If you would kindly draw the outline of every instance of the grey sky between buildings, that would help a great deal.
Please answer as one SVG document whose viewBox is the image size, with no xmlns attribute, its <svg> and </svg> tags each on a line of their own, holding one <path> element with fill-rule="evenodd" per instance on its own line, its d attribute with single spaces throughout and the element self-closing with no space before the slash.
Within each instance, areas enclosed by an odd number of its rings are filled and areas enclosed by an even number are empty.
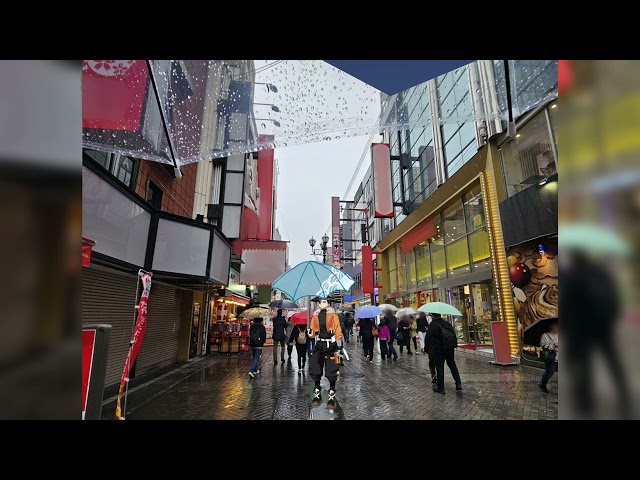
<svg viewBox="0 0 640 480">
<path fill-rule="evenodd" d="M 312 235 L 318 242 L 331 222 L 331 196 L 342 197 L 346 190 L 368 140 L 369 135 L 287 147 L 275 150 L 275 156 L 278 162 L 280 174 L 278 178 L 277 194 L 278 198 L 276 224 L 284 240 L 290 240 L 289 251 L 289 263 L 292 267 L 301 262 L 314 259 L 308 241 Z M 369 165 L 371 156 L 367 155 L 347 199 L 351 200 Z M 321 256 L 317 260 L 322 261 Z"/>
</svg>

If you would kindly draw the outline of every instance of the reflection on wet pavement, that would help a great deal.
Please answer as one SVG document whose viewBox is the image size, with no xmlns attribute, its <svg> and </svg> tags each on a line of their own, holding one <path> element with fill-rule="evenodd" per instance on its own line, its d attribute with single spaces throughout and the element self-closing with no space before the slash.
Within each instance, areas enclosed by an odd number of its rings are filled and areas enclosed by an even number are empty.
<svg viewBox="0 0 640 480">
<path fill-rule="evenodd" d="M 265 349 L 260 373 L 252 380 L 247 374 L 251 362 L 250 355 L 230 356 L 212 356 L 162 379 L 160 386 L 152 384 L 129 395 L 127 419 L 205 419 L 230 420 L 311 419 L 315 420 L 388 419 L 557 419 L 557 375 L 550 382 L 551 395 L 543 394 L 537 387 L 538 375 L 522 372 L 519 367 L 504 368 L 492 366 L 487 362 L 457 352 L 456 358 L 462 377 L 464 391 L 456 392 L 448 370 L 445 379 L 446 396 L 433 394 L 425 355 L 402 356 L 396 361 L 382 360 L 376 355 L 373 365 L 365 364 L 361 350 L 353 347 L 349 350 L 351 358 L 342 368 L 337 384 L 337 406 L 334 410 L 326 407 L 329 385 L 327 379 L 322 378 L 323 404 L 311 408 L 313 381 L 307 372 L 298 375 L 295 350 L 291 362 L 272 364 L 272 350 Z M 113 418 L 111 404 L 103 407 L 103 418 Z"/>
</svg>

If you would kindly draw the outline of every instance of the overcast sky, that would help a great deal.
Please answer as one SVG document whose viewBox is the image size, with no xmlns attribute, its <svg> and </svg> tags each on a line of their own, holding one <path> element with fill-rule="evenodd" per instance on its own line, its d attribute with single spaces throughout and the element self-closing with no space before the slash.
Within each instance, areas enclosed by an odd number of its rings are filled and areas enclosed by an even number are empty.
<svg viewBox="0 0 640 480">
<path fill-rule="evenodd" d="M 331 196 L 342 197 L 359 161 L 369 136 L 362 136 L 275 149 L 275 156 L 278 162 L 280 174 L 278 178 L 278 210 L 276 216 L 276 224 L 284 240 L 290 240 L 289 251 L 289 262 L 292 267 L 301 262 L 313 259 L 308 241 L 313 236 L 318 242 L 331 222 Z M 356 181 L 352 187 L 348 200 L 351 200 L 370 163 L 369 155 L 361 167 Z"/>
</svg>

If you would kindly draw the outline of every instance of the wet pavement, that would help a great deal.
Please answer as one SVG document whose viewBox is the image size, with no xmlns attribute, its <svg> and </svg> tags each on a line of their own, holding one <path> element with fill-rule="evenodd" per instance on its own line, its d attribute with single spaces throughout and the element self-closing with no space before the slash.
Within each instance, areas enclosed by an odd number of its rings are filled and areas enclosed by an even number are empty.
<svg viewBox="0 0 640 480">
<path fill-rule="evenodd" d="M 213 356 L 191 363 L 146 385 L 138 387 L 129 393 L 126 419 L 131 420 L 164 419 L 269 420 L 273 419 L 310 420 L 345 420 L 482 419 L 558 419 L 557 374 L 550 383 L 551 394 L 542 393 L 537 386 L 539 375 L 524 372 L 518 367 L 498 367 L 490 365 L 487 360 L 461 352 L 455 353 L 463 384 L 463 391 L 456 391 L 449 371 L 445 365 L 445 396 L 433 393 L 426 355 L 401 355 L 397 361 L 381 361 L 376 341 L 374 365 L 366 364 L 360 344 L 352 343 L 346 344 L 351 361 L 346 361 L 337 384 L 338 405 L 334 410 L 326 407 L 329 383 L 323 377 L 323 405 L 311 407 L 313 381 L 307 373 L 297 374 L 297 362 L 295 349 L 291 362 L 273 364 L 272 349 L 264 348 L 261 373 L 252 379 L 247 374 L 251 362 L 250 354 Z M 103 418 L 112 418 L 116 403 L 110 402 L 103 407 Z"/>
</svg>

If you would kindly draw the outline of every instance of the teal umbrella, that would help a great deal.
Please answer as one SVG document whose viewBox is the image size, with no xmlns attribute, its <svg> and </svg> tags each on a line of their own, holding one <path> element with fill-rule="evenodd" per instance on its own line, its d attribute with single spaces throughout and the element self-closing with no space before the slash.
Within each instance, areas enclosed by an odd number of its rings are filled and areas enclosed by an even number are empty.
<svg viewBox="0 0 640 480">
<path fill-rule="evenodd" d="M 430 302 L 418 308 L 418 312 L 433 313 L 437 313 L 443 315 L 447 315 L 462 316 L 462 313 L 454 307 L 448 304 L 441 302 Z"/>
<path fill-rule="evenodd" d="M 560 225 L 558 231 L 558 247 L 567 250 L 578 250 L 593 253 L 608 253 L 613 254 L 626 255 L 631 252 L 631 248 L 627 242 L 615 232 L 606 228 L 592 223 L 584 222 L 579 223 L 565 224 Z"/>
<path fill-rule="evenodd" d="M 317 297 L 325 299 L 332 293 L 338 291 L 348 291 L 355 282 L 351 277 L 342 271 L 337 269 L 330 265 L 313 261 L 307 261 L 299 264 L 287 271 L 275 280 L 272 284 L 272 288 L 280 291 L 286 294 L 294 301 L 304 297 Z"/>
</svg>

